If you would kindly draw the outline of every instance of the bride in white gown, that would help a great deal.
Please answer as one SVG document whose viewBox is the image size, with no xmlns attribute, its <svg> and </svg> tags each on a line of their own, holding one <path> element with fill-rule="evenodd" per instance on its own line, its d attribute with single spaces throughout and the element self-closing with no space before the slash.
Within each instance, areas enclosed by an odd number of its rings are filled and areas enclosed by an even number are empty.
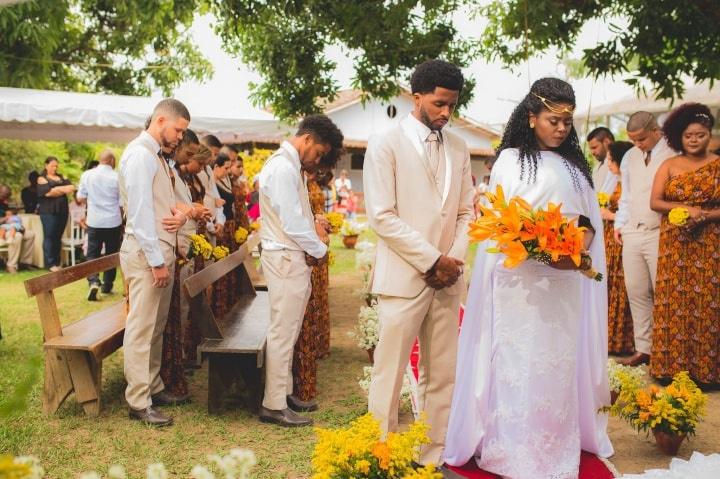
<svg viewBox="0 0 720 479">
<path fill-rule="evenodd" d="M 464 465 L 473 455 L 481 469 L 514 479 L 572 479 L 578 477 L 581 448 L 607 458 L 614 452 L 606 432 L 607 418 L 597 410 L 610 401 L 606 370 L 607 352 L 607 298 L 605 281 L 596 282 L 579 273 L 567 257 L 552 267 L 530 260 L 513 269 L 502 266 L 504 255 L 485 252 L 491 245 L 485 242 L 478 245 L 459 344 L 456 381 L 444 457 L 449 465 Z M 601 217 L 588 166 L 582 154 L 572 122 L 575 99 L 571 85 L 557 79 L 545 78 L 535 82 L 528 94 L 511 116 L 491 175 L 490 192 L 501 184 L 507 199 L 519 195 L 535 208 L 546 208 L 548 203 L 562 204 L 561 213 L 590 224 L 594 234 L 588 248 L 594 267 L 605 275 L 605 258 Z"/>
</svg>

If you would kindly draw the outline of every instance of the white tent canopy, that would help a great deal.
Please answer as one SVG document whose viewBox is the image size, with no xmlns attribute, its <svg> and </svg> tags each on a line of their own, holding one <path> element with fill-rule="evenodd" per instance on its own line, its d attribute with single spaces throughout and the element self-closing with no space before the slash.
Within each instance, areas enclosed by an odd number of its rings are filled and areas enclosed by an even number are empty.
<svg viewBox="0 0 720 479">
<path fill-rule="evenodd" d="M 50 91 L 0 87 L 0 138 L 30 140 L 99 141 L 125 143 L 137 136 L 159 98 Z M 228 141 L 238 142 L 269 138 L 285 137 L 290 133 L 290 129 L 275 119 L 268 113 L 260 111 L 224 112 L 220 116 L 192 106 L 192 102 L 186 102 L 191 112 L 190 128 L 200 134 L 212 133 Z"/>
<path fill-rule="evenodd" d="M 643 95 L 638 98 L 634 96 L 628 97 L 615 102 L 591 107 L 589 113 L 586 111 L 577 117 L 584 120 L 588 115 L 591 120 L 605 117 L 629 115 L 637 111 L 646 111 L 658 114 L 668 112 L 674 107 L 687 102 L 698 102 L 707 105 L 711 110 L 716 111 L 720 106 L 720 83 L 717 83 L 711 88 L 708 83 L 703 83 L 687 88 L 681 99 L 676 99 L 673 103 L 669 100 L 656 100 L 651 96 Z"/>
</svg>

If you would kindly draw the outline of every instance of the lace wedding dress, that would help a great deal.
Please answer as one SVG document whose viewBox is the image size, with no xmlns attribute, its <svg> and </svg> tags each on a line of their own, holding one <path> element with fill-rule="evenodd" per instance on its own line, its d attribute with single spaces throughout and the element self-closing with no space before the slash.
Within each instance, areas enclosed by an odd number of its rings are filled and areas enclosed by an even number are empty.
<svg viewBox="0 0 720 479">
<path fill-rule="evenodd" d="M 614 453 L 606 432 L 607 418 L 596 411 L 610 400 L 606 369 L 607 353 L 607 295 L 605 282 L 595 282 L 575 271 L 560 271 L 530 260 L 513 269 L 502 266 L 504 255 L 487 253 L 488 243 L 481 243 L 478 247 L 459 344 L 457 375 L 444 458 L 448 464 L 461 466 L 474 456 L 481 469 L 512 479 L 577 479 L 581 449 L 606 457 Z M 579 172 L 554 152 L 542 152 L 535 182 L 521 181 L 517 149 L 507 149 L 502 152 L 492 170 L 490 192 L 502 184 L 506 199 L 519 195 L 533 206 L 546 208 L 548 203 L 562 204 L 561 212 L 568 217 L 583 215 L 589 218 L 596 231 L 590 250 L 594 268 L 605 274 L 605 261 L 601 218 L 595 193 Z"/>
</svg>

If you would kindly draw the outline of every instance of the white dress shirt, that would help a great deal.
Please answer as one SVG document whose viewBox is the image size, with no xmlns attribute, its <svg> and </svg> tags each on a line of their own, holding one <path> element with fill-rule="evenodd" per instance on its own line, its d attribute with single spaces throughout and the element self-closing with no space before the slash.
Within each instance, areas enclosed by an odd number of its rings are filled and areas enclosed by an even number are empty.
<svg viewBox="0 0 720 479">
<path fill-rule="evenodd" d="M 120 226 L 122 220 L 120 206 L 120 198 L 117 172 L 109 165 L 101 164 L 96 167 L 83 173 L 81 177 L 77 197 L 87 199 L 87 226 L 95 228 L 114 228 Z"/>
<path fill-rule="evenodd" d="M 401 125 L 406 135 L 412 142 L 419 154 L 429 161 L 430 153 L 430 144 L 427 139 L 432 130 L 420 121 L 411 113 L 402 121 Z M 452 165 L 450 159 L 445 150 L 443 137 L 441 131 L 439 131 L 439 139 L 441 147 L 441 154 L 445 161 L 445 177 L 442 198 L 443 205 L 448 197 L 452 175 Z"/>
<path fill-rule="evenodd" d="M 307 188 L 305 180 L 302 174 L 299 153 L 291 143 L 284 141 L 280 147 L 290 154 L 293 163 L 288 163 L 280 158 L 269 160 L 258 175 L 261 193 L 269 198 L 273 209 L 280 219 L 282 230 L 306 252 L 316 258 L 323 258 L 327 252 L 327 247 L 319 238 L 315 230 L 314 225 L 304 214 L 301 205 L 301 199 L 298 193 L 300 181 Z M 275 250 L 290 249 L 289 246 L 276 241 L 263 239 L 262 248 L 268 250 Z"/>
<path fill-rule="evenodd" d="M 155 228 L 153 189 L 153 179 L 159 166 L 158 157 L 160 150 L 160 146 L 154 138 L 144 130 L 137 139 L 128 145 L 121 158 L 119 169 L 124 181 L 127 195 L 127 221 L 124 233 L 134 236 L 140 245 L 150 266 L 155 267 L 165 265 L 164 258 Z M 151 151 L 157 152 L 154 156 Z"/>
<path fill-rule="evenodd" d="M 632 197 L 631 181 L 629 171 L 631 161 L 644 161 L 647 154 L 635 146 L 625 153 L 620 168 L 620 180 L 622 185 L 622 189 L 614 222 L 614 229 L 620 230 L 630 222 L 630 213 Z M 660 164 L 670 157 L 677 155 L 669 146 L 664 138 L 661 138 L 651 151 L 650 162 L 648 170 L 652 177 L 648 179 L 651 185 L 654 179 L 655 173 Z M 649 206 L 650 199 L 648 196 L 647 201 Z"/>
<path fill-rule="evenodd" d="M 350 192 L 352 189 L 352 184 L 350 178 L 341 179 L 343 178 L 337 178 L 335 181 L 335 186 L 338 196 L 345 198 L 349 196 Z M 342 188 L 345 187 L 345 189 Z"/>
<path fill-rule="evenodd" d="M 603 192 L 612 195 L 614 192 L 618 180 L 618 176 L 611 173 L 608 167 L 607 158 L 601 163 L 597 162 L 593 169 L 592 175 L 594 186 L 596 192 Z"/>
</svg>

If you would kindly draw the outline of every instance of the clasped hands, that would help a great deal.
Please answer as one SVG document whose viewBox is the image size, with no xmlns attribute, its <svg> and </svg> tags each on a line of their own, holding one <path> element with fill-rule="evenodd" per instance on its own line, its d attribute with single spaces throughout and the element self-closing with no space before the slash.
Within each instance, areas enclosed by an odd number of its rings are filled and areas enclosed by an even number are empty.
<svg viewBox="0 0 720 479">
<path fill-rule="evenodd" d="M 194 203 L 190 204 L 178 204 L 170 210 L 173 215 L 163 218 L 162 223 L 165 230 L 172 233 L 176 232 L 190 219 L 198 220 L 203 219 L 208 220 L 212 218 L 212 214 L 209 209 L 198 203 Z"/>
<path fill-rule="evenodd" d="M 424 274 L 423 278 L 428 285 L 434 289 L 439 290 L 454 285 L 463 273 L 464 262 L 458 259 L 450 257 L 445 255 L 441 255 L 431 269 Z"/>
</svg>

